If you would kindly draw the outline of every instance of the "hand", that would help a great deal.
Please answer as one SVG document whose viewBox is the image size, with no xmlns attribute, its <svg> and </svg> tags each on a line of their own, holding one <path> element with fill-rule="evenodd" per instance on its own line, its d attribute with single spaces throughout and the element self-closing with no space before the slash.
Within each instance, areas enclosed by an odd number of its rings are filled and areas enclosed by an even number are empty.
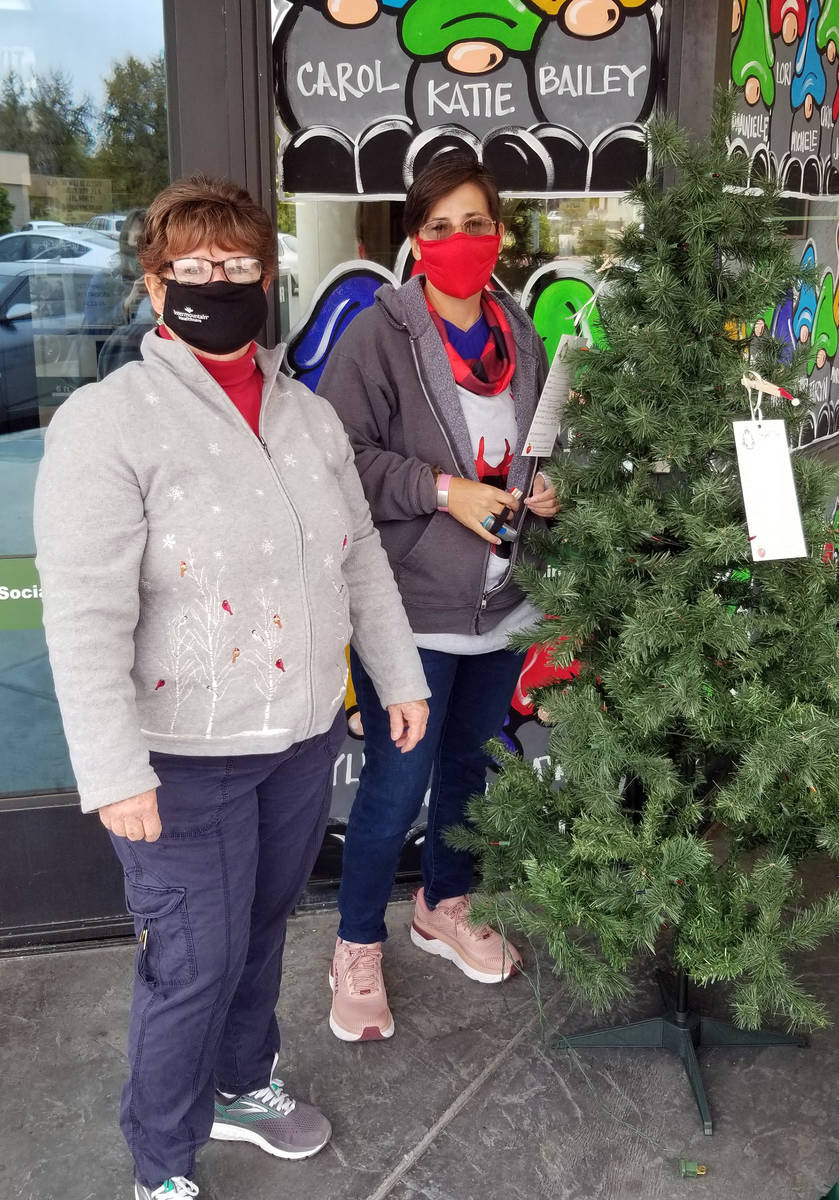
<svg viewBox="0 0 839 1200">
<path fill-rule="evenodd" d="M 511 495 L 495 487 L 459 477 L 452 477 L 449 485 L 448 500 L 448 512 L 464 526 L 476 533 L 482 538 L 496 545 L 501 544 L 501 539 L 483 528 L 482 523 L 491 513 L 493 517 L 507 508 L 517 511 L 519 507 L 519 501 Z"/>
<path fill-rule="evenodd" d="M 99 816 L 102 823 L 115 836 L 127 838 L 128 840 L 154 842 L 161 836 L 162 828 L 158 812 L 156 790 L 150 790 L 99 809 Z"/>
<path fill-rule="evenodd" d="M 535 477 L 531 495 L 523 501 L 530 511 L 538 516 L 546 518 L 554 517 L 559 510 L 559 505 L 554 487 L 548 484 L 540 471 Z"/>
<path fill-rule="evenodd" d="M 429 710 L 425 699 L 387 706 L 390 722 L 391 738 L 403 754 L 413 749 L 423 737 L 425 733 Z"/>
</svg>

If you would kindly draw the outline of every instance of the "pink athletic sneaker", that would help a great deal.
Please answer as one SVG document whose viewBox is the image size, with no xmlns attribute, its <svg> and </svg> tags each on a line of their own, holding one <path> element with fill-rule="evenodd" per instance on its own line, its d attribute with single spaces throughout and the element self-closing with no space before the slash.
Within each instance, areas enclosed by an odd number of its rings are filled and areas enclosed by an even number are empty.
<svg viewBox="0 0 839 1200">
<path fill-rule="evenodd" d="M 363 944 L 344 941 L 338 937 L 329 975 L 329 980 L 333 995 L 329 1024 L 334 1035 L 344 1041 L 361 1041 L 386 1039 L 393 1035 L 395 1026 L 389 1007 L 381 967 L 381 943 Z"/>
<path fill-rule="evenodd" d="M 410 937 L 414 944 L 427 952 L 441 956 L 452 962 L 471 979 L 483 983 L 501 983 L 515 973 L 522 961 L 519 950 L 488 925 L 476 927 L 469 922 L 470 902 L 468 895 L 442 900 L 433 911 L 425 904 L 423 888 L 419 888 L 415 898 L 415 908 Z"/>
</svg>

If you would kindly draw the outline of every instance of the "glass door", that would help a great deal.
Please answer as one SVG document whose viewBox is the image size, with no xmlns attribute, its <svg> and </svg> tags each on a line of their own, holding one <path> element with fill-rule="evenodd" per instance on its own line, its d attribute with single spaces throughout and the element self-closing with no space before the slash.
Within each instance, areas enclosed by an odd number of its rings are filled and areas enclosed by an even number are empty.
<svg viewBox="0 0 839 1200">
<path fill-rule="evenodd" d="M 84 0 L 33 0 L 27 4 L 3 5 L 4 46 L 0 51 L 0 725 L 3 747 L 0 757 L 0 797 L 68 791 L 75 788 L 50 673 L 41 621 L 40 586 L 35 569 L 32 518 L 33 491 L 46 428 L 57 408 L 75 388 L 98 379 L 137 354 L 142 334 L 152 326 L 152 314 L 135 254 L 145 205 L 169 181 L 162 0 L 136 0 L 130 5 L 103 5 Z"/>
</svg>

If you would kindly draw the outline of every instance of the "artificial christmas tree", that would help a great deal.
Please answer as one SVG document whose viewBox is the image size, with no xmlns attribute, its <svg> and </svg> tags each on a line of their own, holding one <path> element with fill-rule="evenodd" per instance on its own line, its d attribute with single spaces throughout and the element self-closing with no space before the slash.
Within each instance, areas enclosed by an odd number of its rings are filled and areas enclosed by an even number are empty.
<svg viewBox="0 0 839 1200">
<path fill-rule="evenodd" d="M 790 958 L 839 926 L 839 894 L 802 902 L 801 866 L 816 853 L 839 857 L 839 588 L 824 517 L 829 482 L 821 465 L 796 454 L 794 467 L 808 556 L 790 561 L 752 561 L 731 423 L 750 418 L 743 373 L 752 369 L 799 395 L 809 347 L 793 358 L 768 334 L 746 340 L 760 314 L 783 303 L 801 275 L 782 234 L 777 194 L 770 183 L 745 191 L 746 164 L 726 153 L 732 101 L 720 95 L 709 142 L 697 146 L 667 121 L 655 121 L 648 132 L 653 160 L 673 183 L 644 182 L 631 195 L 644 215 L 618 239 L 599 306 L 605 344 L 574 356 L 575 389 L 568 406 L 569 448 L 548 467 L 560 500 L 560 514 L 537 544 L 548 569 L 522 568 L 522 581 L 546 618 L 517 641 L 549 643 L 556 663 L 582 662 L 578 680 L 540 689 L 535 699 L 551 723 L 549 764 L 540 771 L 494 745 L 501 772 L 485 796 L 473 800 L 470 827 L 451 834 L 482 857 L 483 891 L 475 914 L 544 939 L 558 970 L 596 1012 L 630 992 L 627 970 L 638 957 L 669 947 L 678 984 L 672 1014 L 686 1065 L 702 1032 L 686 1004 L 687 979 L 729 984 L 734 1023 L 754 1031 L 765 1016 L 781 1016 L 793 1031 L 824 1025 L 825 1009 L 796 979 Z M 767 417 L 783 416 L 792 439 L 807 410 L 780 399 Z"/>
</svg>

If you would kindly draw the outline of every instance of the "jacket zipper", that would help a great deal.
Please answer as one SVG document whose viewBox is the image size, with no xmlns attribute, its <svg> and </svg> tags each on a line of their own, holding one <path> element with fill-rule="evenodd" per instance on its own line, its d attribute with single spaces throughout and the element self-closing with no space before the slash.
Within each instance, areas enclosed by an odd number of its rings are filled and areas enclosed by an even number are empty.
<svg viewBox="0 0 839 1200">
<path fill-rule="evenodd" d="M 519 553 L 520 542 L 518 538 L 514 544 L 507 570 L 497 584 L 483 594 L 479 612 L 476 616 L 475 625 L 475 630 L 478 634 L 478 616 L 486 609 L 489 598 L 506 586 L 510 579 Z M 529 495 L 538 469 L 538 460 L 534 460 L 534 465 L 529 477 L 528 485 L 524 495 Z M 523 525 L 526 515 L 526 511 L 521 518 L 521 525 Z"/>
<path fill-rule="evenodd" d="M 467 477 L 467 472 L 459 460 L 451 441 L 449 435 L 432 402 L 425 384 L 420 365 L 414 338 L 409 335 L 414 363 L 423 393 L 427 403 L 443 436 L 453 461 L 460 471 L 462 477 Z"/>
<path fill-rule="evenodd" d="M 486 580 L 491 549 L 491 544 L 487 545 L 483 568 L 482 594 L 480 602 L 474 613 L 473 625 L 477 634 L 481 614 L 486 608 L 489 597 L 504 587 L 509 580 L 518 554 L 519 544 L 517 540 L 513 548 L 509 566 L 501 580 L 491 589 L 483 591 Z M 421 370 L 414 337 L 409 334 L 409 338 L 416 371 L 426 401 L 444 438 L 453 462 L 459 467 L 462 477 L 466 478 L 466 473 L 455 452 L 446 429 L 435 409 L 427 390 Z M 538 460 L 534 460 L 534 467 L 529 478 L 529 485 L 524 494 L 529 495 L 535 477 Z"/>
<path fill-rule="evenodd" d="M 496 585 L 485 592 L 484 587 L 486 583 L 486 573 L 490 566 L 491 545 L 487 544 L 484 560 L 484 579 L 481 585 L 481 596 L 480 603 L 475 610 L 473 623 L 475 634 L 478 634 L 481 613 L 483 613 L 490 596 L 500 591 L 509 581 L 519 553 L 519 541 L 517 541 L 510 556 L 510 565 Z M 465 470 L 456 454 L 447 429 L 437 414 L 437 409 L 433 405 L 420 368 L 419 359 L 414 338 L 408 334 L 410 345 L 410 352 L 414 357 L 414 365 L 427 406 L 431 409 L 431 413 L 439 428 L 448 447 L 451 459 L 460 469 L 462 478 L 467 478 Z M 538 460 L 534 460 L 533 467 L 524 496 L 531 494 L 537 468 Z"/>
<path fill-rule="evenodd" d="M 459 460 L 451 442 L 447 431 L 432 402 L 425 384 L 420 365 L 414 338 L 409 335 L 414 363 L 418 378 L 426 401 L 444 438 L 453 462 L 460 469 L 461 477 L 466 478 L 466 472 Z M 474 613 L 473 622 L 477 633 L 478 622 L 481 610 L 485 608 L 487 595 L 484 591 L 489 561 L 490 549 L 489 543 L 485 551 L 481 588 L 482 598 Z"/>
<path fill-rule="evenodd" d="M 292 514 L 300 544 L 301 570 L 305 595 L 308 589 L 305 565 L 305 541 L 302 524 L 296 511 L 283 485 L 266 441 L 262 435 L 262 421 L 264 402 L 260 407 L 258 440 L 267 459 L 272 475 Z M 309 608 L 304 599 L 304 615 L 307 640 L 307 670 L 306 675 L 308 687 L 309 713 L 306 736 L 308 736 L 312 726 L 315 708 L 315 701 L 312 688 L 313 674 L 313 634 Z"/>
<path fill-rule="evenodd" d="M 256 437 L 267 460 L 272 476 L 292 515 L 300 544 L 301 569 L 304 591 L 308 590 L 305 567 L 305 539 L 300 519 L 277 470 L 267 444 L 262 434 L 264 412 L 266 404 L 274 389 L 280 370 L 279 365 L 272 377 L 271 385 L 266 389 L 263 384 Z M 308 734 L 314 722 L 315 700 L 312 686 L 313 674 L 313 634 L 310 611 L 304 602 L 307 643 L 307 675 L 309 702 Z M 225 398 L 225 411 L 232 411 L 234 423 L 237 419 L 248 440 L 254 436 L 254 432 L 248 421 L 226 394 L 220 384 L 213 380 L 213 385 Z M 148 933 L 146 928 L 142 949 L 144 954 Z"/>
</svg>

